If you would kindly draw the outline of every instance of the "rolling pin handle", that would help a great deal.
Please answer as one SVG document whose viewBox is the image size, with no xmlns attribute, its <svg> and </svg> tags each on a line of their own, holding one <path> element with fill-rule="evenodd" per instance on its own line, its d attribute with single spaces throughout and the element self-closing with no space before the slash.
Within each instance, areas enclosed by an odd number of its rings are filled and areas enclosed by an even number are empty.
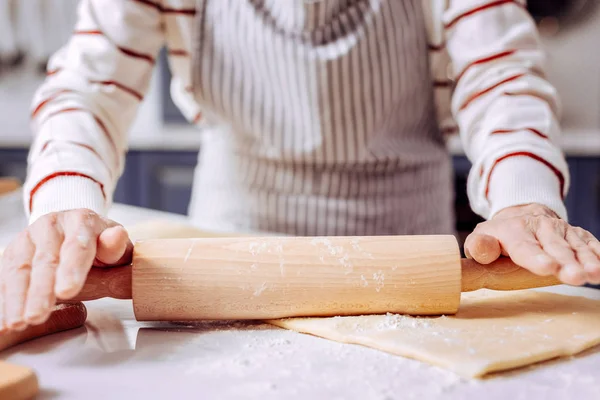
<svg viewBox="0 0 600 400">
<path fill-rule="evenodd" d="M 479 263 L 474 260 L 463 258 L 461 262 L 462 275 L 461 292 L 467 292 L 482 289 L 488 289 L 501 291 L 518 290 L 551 286 L 563 284 L 556 276 L 540 276 L 516 264 L 509 257 L 500 257 L 499 259 L 489 264 L 485 265 Z"/>
</svg>

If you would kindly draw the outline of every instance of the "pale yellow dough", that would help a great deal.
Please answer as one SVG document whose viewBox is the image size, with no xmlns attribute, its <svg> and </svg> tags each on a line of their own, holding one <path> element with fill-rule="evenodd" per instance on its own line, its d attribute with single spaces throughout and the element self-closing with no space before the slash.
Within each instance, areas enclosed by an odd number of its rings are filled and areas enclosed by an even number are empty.
<svg viewBox="0 0 600 400">
<path fill-rule="evenodd" d="M 345 343 L 359 344 L 445 368 L 467 378 L 481 377 L 489 373 L 511 369 L 562 356 L 573 355 L 600 343 L 600 302 L 586 298 L 534 291 L 500 292 L 481 290 L 463 294 L 459 312 L 453 316 L 431 317 L 414 317 L 388 314 L 353 317 L 313 318 L 294 318 L 268 321 L 280 327 Z"/>
</svg>

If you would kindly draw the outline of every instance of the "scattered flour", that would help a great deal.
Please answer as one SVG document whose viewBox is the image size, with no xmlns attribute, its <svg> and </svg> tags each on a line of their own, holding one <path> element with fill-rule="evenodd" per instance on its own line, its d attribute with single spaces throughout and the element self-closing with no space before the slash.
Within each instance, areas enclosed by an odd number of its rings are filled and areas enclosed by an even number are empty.
<svg viewBox="0 0 600 400">
<path fill-rule="evenodd" d="M 532 327 L 514 326 L 508 326 L 504 328 L 504 330 L 511 331 L 517 333 L 522 333 L 527 332 L 533 330 L 533 328 Z"/>
<path fill-rule="evenodd" d="M 185 257 L 184 259 L 184 263 L 186 263 L 188 260 L 191 254 L 194 247 L 196 241 L 194 240 L 192 240 Z"/>
<path fill-rule="evenodd" d="M 383 272 L 384 271 L 379 270 L 379 271 L 373 274 L 373 280 L 375 281 L 376 287 L 375 285 L 375 289 L 378 293 L 385 285 L 385 276 Z"/>
<path fill-rule="evenodd" d="M 356 238 L 355 238 L 351 240 L 351 244 L 354 250 L 358 252 L 359 252 L 360 256 L 370 259 L 374 259 L 374 257 L 372 253 L 365 251 L 360 245 L 360 241 Z"/>
<path fill-rule="evenodd" d="M 427 320 L 415 317 L 389 313 L 387 313 L 385 318 L 382 322 L 377 325 L 377 330 L 391 330 L 411 328 L 431 328 L 431 323 Z"/>
<path fill-rule="evenodd" d="M 353 265 L 350 261 L 350 258 L 348 254 L 342 246 L 334 246 L 330 239 L 321 237 L 316 237 L 311 240 L 311 244 L 314 246 L 321 244 L 324 246 L 327 253 L 328 254 L 337 258 L 339 263 L 344 269 L 346 275 L 351 273 L 353 270 Z M 323 263 L 325 263 L 325 259 L 323 254 L 319 255 L 319 260 Z"/>
<path fill-rule="evenodd" d="M 265 325 L 246 322 L 205 321 L 186 325 L 188 329 L 170 330 L 173 334 L 165 345 L 169 355 L 177 355 L 167 362 L 172 364 L 174 372 L 182 375 L 190 381 L 215 383 L 214 397 L 241 398 L 313 398 L 317 394 L 324 398 L 364 398 L 384 400 L 409 399 L 421 400 L 438 398 L 465 385 L 481 385 L 481 383 L 464 380 L 454 373 L 414 360 L 359 346 L 355 346 L 317 338 Z"/>
<path fill-rule="evenodd" d="M 257 255 L 265 251 L 266 250 L 268 245 L 267 242 L 257 243 L 259 242 L 251 242 L 249 245 L 249 250 L 252 255 Z"/>
<path fill-rule="evenodd" d="M 368 282 L 366 278 L 365 279 L 364 275 L 361 275 L 361 285 L 362 287 L 366 287 L 368 286 Z"/>
<path fill-rule="evenodd" d="M 254 296 L 260 296 L 267 288 L 267 284 L 266 282 L 262 282 L 261 286 L 257 288 L 254 292 Z"/>
</svg>

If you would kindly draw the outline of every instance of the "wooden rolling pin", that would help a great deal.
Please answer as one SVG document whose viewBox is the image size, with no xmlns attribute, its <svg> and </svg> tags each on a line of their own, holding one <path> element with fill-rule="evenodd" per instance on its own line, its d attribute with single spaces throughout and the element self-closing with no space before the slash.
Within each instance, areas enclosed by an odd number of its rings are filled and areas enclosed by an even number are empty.
<svg viewBox="0 0 600 400">
<path fill-rule="evenodd" d="M 152 239 L 135 242 L 132 266 L 112 268 L 93 268 L 77 300 L 91 300 L 103 297 L 132 299 L 136 319 L 140 321 L 186 321 L 216 319 L 270 319 L 294 317 L 376 314 L 388 312 L 417 315 L 455 314 L 459 308 L 461 292 L 487 288 L 497 290 L 515 290 L 561 284 L 556 278 L 538 276 L 504 258 L 485 266 L 468 259 L 461 259 L 458 243 L 452 235 L 424 235 L 418 236 L 330 237 L 255 237 L 172 239 Z"/>
</svg>

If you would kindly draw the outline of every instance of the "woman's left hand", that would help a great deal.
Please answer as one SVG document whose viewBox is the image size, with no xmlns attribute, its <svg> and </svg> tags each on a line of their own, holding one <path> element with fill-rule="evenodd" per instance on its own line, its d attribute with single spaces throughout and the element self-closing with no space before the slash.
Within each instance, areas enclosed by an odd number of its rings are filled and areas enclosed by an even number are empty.
<svg viewBox="0 0 600 400">
<path fill-rule="evenodd" d="M 545 276 L 554 275 L 566 284 L 577 285 L 588 283 L 596 284 L 600 283 L 600 242 L 590 233 L 582 228 L 571 226 L 548 208 L 539 204 L 510 207 L 500 211 L 493 218 L 478 225 L 465 241 L 465 255 L 483 264 L 491 263 L 502 255 L 510 257 L 512 261 L 536 274 Z"/>
</svg>

